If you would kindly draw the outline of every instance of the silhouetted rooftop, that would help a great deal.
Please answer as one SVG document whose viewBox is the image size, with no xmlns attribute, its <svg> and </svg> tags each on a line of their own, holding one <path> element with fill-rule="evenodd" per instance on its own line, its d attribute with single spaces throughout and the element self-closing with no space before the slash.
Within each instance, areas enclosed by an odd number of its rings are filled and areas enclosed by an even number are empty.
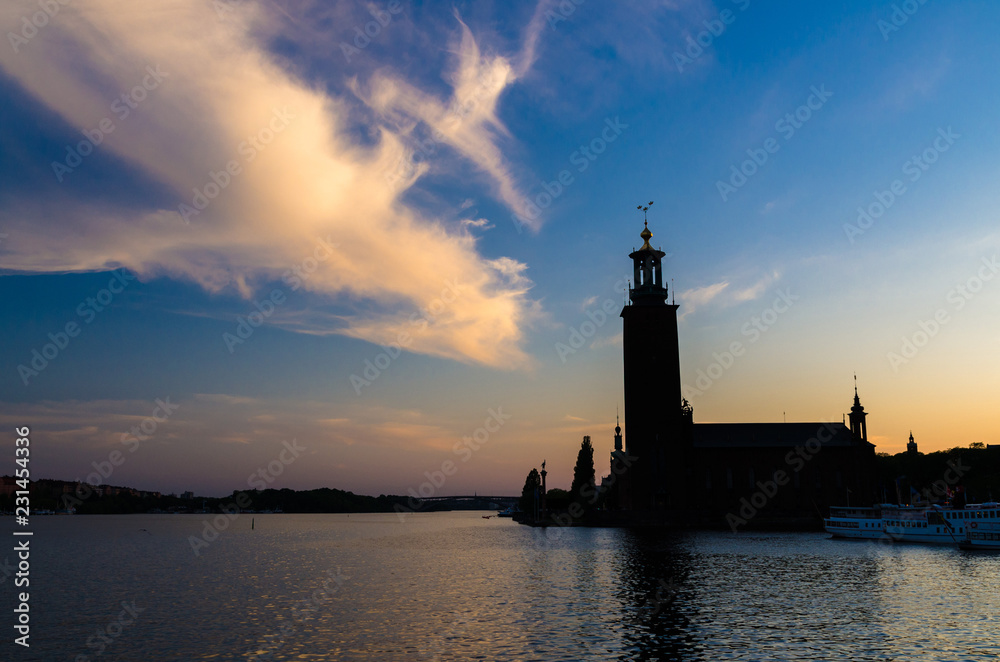
<svg viewBox="0 0 1000 662">
<path fill-rule="evenodd" d="M 698 423 L 693 425 L 693 444 L 697 448 L 750 447 L 792 447 L 803 444 L 820 433 L 829 440 L 823 442 L 823 446 L 850 446 L 854 443 L 850 429 L 842 423 L 802 422 L 792 423 Z"/>
</svg>

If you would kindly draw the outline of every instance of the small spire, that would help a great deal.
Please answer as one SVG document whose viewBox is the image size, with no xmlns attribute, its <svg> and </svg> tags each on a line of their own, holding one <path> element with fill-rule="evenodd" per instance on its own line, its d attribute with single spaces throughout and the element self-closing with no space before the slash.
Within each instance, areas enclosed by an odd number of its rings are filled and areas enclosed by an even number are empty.
<svg viewBox="0 0 1000 662">
<path fill-rule="evenodd" d="M 644 213 L 644 229 L 640 235 L 644 242 L 643 246 L 638 250 L 653 250 L 652 246 L 649 244 L 649 240 L 652 236 L 652 234 L 648 229 L 648 225 L 647 214 L 649 207 L 653 205 L 653 201 L 651 201 L 646 205 L 639 204 L 636 208 Z"/>
</svg>

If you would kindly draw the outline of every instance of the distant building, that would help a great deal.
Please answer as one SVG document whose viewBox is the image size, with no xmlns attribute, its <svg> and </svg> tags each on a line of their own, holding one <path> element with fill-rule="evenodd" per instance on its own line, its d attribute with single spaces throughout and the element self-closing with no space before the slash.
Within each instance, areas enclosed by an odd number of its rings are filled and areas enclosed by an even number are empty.
<svg viewBox="0 0 1000 662">
<path fill-rule="evenodd" d="M 914 456 L 918 454 L 918 449 L 911 430 L 908 442 L 906 447 L 908 455 Z"/>
<path fill-rule="evenodd" d="M 194 495 L 192 491 L 186 491 L 181 494 L 181 499 L 193 499 Z"/>
<path fill-rule="evenodd" d="M 756 518 L 756 524 L 816 521 L 827 515 L 829 505 L 870 504 L 877 501 L 874 445 L 867 440 L 867 416 L 856 389 L 849 424 L 822 422 L 790 423 L 694 423 L 693 408 L 682 398 L 676 304 L 669 303 L 661 263 L 666 254 L 649 244 L 652 234 L 646 225 L 640 236 L 645 243 L 628 256 L 633 260 L 633 285 L 621 314 L 623 322 L 625 445 L 623 450 L 621 428 L 615 427 L 615 449 L 611 458 L 611 475 L 601 480 L 607 491 L 612 523 L 720 523 Z"/>
</svg>

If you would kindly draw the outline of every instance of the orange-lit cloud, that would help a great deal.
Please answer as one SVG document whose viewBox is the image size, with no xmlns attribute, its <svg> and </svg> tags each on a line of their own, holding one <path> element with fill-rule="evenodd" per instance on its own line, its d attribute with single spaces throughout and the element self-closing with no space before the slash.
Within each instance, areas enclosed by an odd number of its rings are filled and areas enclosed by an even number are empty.
<svg viewBox="0 0 1000 662">
<path fill-rule="evenodd" d="M 530 63 L 539 23 L 529 29 L 525 52 L 512 58 L 482 55 L 470 30 L 460 22 L 450 99 L 439 99 L 384 71 L 356 88 L 379 117 L 375 144 L 361 144 L 350 132 L 358 100 L 316 90 L 278 65 L 262 46 L 269 24 L 264 10 L 252 3 L 229 4 L 224 16 L 203 0 L 167 0 L 152 5 L 100 0 L 66 6 L 17 53 L 0 48 L 0 66 L 38 100 L 78 131 L 93 131 L 105 117 L 115 125 L 98 146 L 177 195 L 174 203 L 163 208 L 135 211 L 78 201 L 35 200 L 6 211 L 2 220 L 10 236 L 0 260 L 5 268 L 30 272 L 93 271 L 123 266 L 145 277 L 162 275 L 191 280 L 211 291 L 234 290 L 251 299 L 265 282 L 278 280 L 292 267 L 307 264 L 312 271 L 300 286 L 335 301 L 358 303 L 356 312 L 335 317 L 295 316 L 292 305 L 270 321 L 304 332 L 346 334 L 379 343 L 393 342 L 416 319 L 428 319 L 405 347 L 412 351 L 509 369 L 530 363 L 522 347 L 524 330 L 537 313 L 524 265 L 509 258 L 483 259 L 468 225 L 453 227 L 406 204 L 401 197 L 426 168 L 394 181 L 385 175 L 413 157 L 408 135 L 416 122 L 424 122 L 493 186 L 499 199 L 516 211 L 521 197 L 496 141 L 511 138 L 496 116 L 498 98 Z M 126 118 L 110 110 L 115 98 L 145 81 L 151 87 Z M 36 2 L 6 2 L 0 10 L 3 25 L 12 25 L 39 9 Z M 456 303 L 440 306 L 443 290 L 458 283 Z M 470 108 L 458 119 L 447 108 Z M 435 306 L 433 319 L 419 312 Z"/>
</svg>

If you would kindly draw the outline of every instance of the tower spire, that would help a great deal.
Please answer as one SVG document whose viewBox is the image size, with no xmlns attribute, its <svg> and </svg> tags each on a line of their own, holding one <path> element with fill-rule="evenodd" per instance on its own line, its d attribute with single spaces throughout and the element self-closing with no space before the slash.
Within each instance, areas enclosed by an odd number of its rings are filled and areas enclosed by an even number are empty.
<svg viewBox="0 0 1000 662">
<path fill-rule="evenodd" d="M 640 235 L 643 240 L 643 246 L 629 254 L 633 261 L 634 272 L 629 294 L 632 303 L 646 305 L 664 305 L 668 297 L 667 288 L 663 285 L 662 270 L 662 259 L 667 255 L 663 251 L 655 249 L 650 243 L 653 233 L 649 230 L 647 216 L 649 207 L 654 203 L 650 201 L 647 205 L 638 205 L 637 209 L 644 213 L 644 227 Z"/>
<path fill-rule="evenodd" d="M 622 451 L 623 447 L 621 430 L 618 409 L 616 404 L 616 423 L 614 441 L 615 451 Z M 614 457 L 613 455 L 612 460 L 613 462 Z"/>
<path fill-rule="evenodd" d="M 863 406 L 861 405 L 856 383 L 856 373 L 855 375 L 855 389 L 854 402 L 849 415 L 850 421 L 850 425 L 853 438 L 857 441 L 867 442 L 866 413 Z"/>
</svg>

